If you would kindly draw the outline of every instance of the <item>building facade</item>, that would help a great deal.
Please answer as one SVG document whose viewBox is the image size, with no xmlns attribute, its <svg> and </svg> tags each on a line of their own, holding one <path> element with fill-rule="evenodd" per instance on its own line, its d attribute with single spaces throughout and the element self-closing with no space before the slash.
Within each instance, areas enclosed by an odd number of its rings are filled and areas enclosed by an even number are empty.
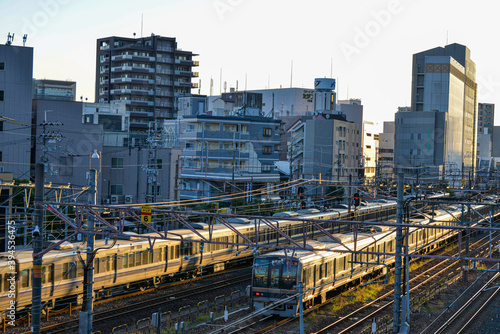
<svg viewBox="0 0 500 334">
<path fill-rule="evenodd" d="M 476 131 L 477 109 L 477 98 L 476 67 L 470 56 L 470 50 L 465 46 L 458 44 L 452 44 L 444 47 L 439 47 L 418 53 L 413 55 L 412 88 L 412 99 L 411 112 L 400 110 L 396 116 L 396 145 L 395 149 L 396 163 L 399 167 L 408 169 L 425 166 L 440 168 L 444 173 L 475 169 L 477 138 Z M 411 122 L 416 122 L 411 129 Z"/>
<path fill-rule="evenodd" d="M 395 125 L 395 121 L 385 121 L 383 124 L 383 132 L 379 136 L 378 164 L 378 171 L 377 175 L 383 180 L 387 181 L 391 181 L 394 177 L 393 171 L 394 163 L 394 147 Z"/>
<path fill-rule="evenodd" d="M 290 134 L 289 155 L 292 179 L 322 179 L 336 181 L 348 181 L 349 177 L 357 178 L 360 165 L 360 153 L 361 149 L 360 134 L 362 130 L 358 123 L 349 122 L 341 115 L 319 114 L 315 116 L 309 116 L 301 117 L 289 130 Z"/>
<path fill-rule="evenodd" d="M 12 172 L 14 178 L 18 178 L 25 179 L 29 178 L 30 164 L 30 152 L 32 144 L 31 137 L 31 126 L 32 122 L 31 115 L 32 91 L 33 65 L 33 48 L 16 46 L 9 43 L 6 45 L 0 45 L 0 172 Z"/>
<path fill-rule="evenodd" d="M 53 100 L 68 101 L 75 101 L 76 95 L 76 82 L 70 81 L 53 80 L 43 79 L 33 79 L 33 99 Z"/>
<path fill-rule="evenodd" d="M 374 181 L 376 175 L 378 163 L 379 133 L 377 124 L 373 122 L 369 121 L 363 121 L 363 128 L 362 165 L 364 172 L 365 181 L 368 182 Z"/>
<path fill-rule="evenodd" d="M 191 82 L 193 78 L 198 77 L 198 73 L 192 69 L 200 63 L 192 59 L 197 55 L 189 51 L 179 49 L 175 38 L 152 35 L 150 37 L 138 38 L 110 37 L 97 39 L 95 102 L 125 101 L 127 108 L 130 112 L 130 131 L 140 131 L 148 128 L 148 123 L 157 119 L 170 119 L 176 117 L 175 108 L 175 97 L 192 93 L 190 88 L 197 88 L 197 84 Z"/>
<path fill-rule="evenodd" d="M 253 116 L 228 116 L 194 115 L 180 118 L 176 121 L 166 121 L 167 126 L 175 128 L 178 134 L 178 142 L 182 151 L 180 159 L 180 193 L 181 199 L 199 199 L 214 196 L 228 195 L 228 199 L 233 194 L 260 188 L 280 181 L 279 171 L 274 167 L 279 158 L 279 135 L 277 131 L 281 121 L 270 118 Z"/>
</svg>

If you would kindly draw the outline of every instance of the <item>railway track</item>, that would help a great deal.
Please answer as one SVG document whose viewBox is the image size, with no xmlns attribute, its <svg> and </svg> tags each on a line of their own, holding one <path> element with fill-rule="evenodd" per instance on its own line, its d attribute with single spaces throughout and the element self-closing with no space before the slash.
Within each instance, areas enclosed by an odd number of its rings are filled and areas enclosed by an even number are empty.
<svg viewBox="0 0 500 334">
<path fill-rule="evenodd" d="M 479 317 L 486 309 L 489 304 L 498 297 L 500 293 L 498 287 L 492 287 L 493 284 L 498 284 L 500 273 L 496 273 L 493 277 L 480 288 L 474 295 L 464 302 L 463 306 L 461 307 L 446 320 L 437 330 L 433 331 L 434 334 L 449 333 L 464 333 Z M 422 333 L 427 331 L 425 329 Z"/>
<path fill-rule="evenodd" d="M 179 291 L 174 293 L 166 294 L 156 297 L 147 298 L 147 300 L 131 303 L 119 309 L 108 310 L 94 313 L 94 318 L 93 322 L 95 330 L 100 330 L 99 325 L 106 322 L 106 328 L 113 322 L 121 323 L 119 319 L 150 310 L 156 310 L 161 306 L 165 306 L 171 303 L 188 298 L 213 290 L 221 289 L 250 279 L 250 275 L 247 274 L 219 281 L 214 283 L 210 286 L 190 287 L 188 291 Z M 74 333 L 78 331 L 78 319 L 74 319 L 43 327 L 41 331 L 45 333 L 55 334 L 56 333 Z M 26 332 L 23 334 L 28 334 L 31 332 Z"/>
<path fill-rule="evenodd" d="M 342 318 L 315 332 L 316 334 L 323 333 L 350 333 L 369 322 L 376 316 L 383 312 L 389 312 L 388 310 L 393 303 L 393 290 L 391 290 L 371 302 L 365 304 L 360 308 L 346 315 L 342 316 Z M 276 317 L 269 316 L 258 321 L 250 322 L 243 319 L 236 326 L 241 326 L 230 333 L 256 333 L 260 334 L 273 332 L 277 327 L 284 326 L 292 322 L 297 320 L 297 318 L 289 318 L 277 320 Z M 451 260 L 440 261 L 438 260 L 432 260 L 427 263 L 432 267 L 426 270 L 409 280 L 413 287 L 409 291 L 413 293 L 425 286 L 434 279 L 441 276 L 443 273 L 448 272 L 454 267 L 459 268 L 460 265 L 453 263 L 447 265 Z M 304 314 L 319 310 L 322 307 L 331 303 L 336 297 L 307 310 Z M 472 244 L 471 247 L 481 248 L 487 244 L 486 237 Z M 255 329 L 256 326 L 262 329 Z M 392 317 L 392 307 L 390 310 Z M 437 261 L 436 265 L 432 264 Z M 444 266 L 444 268 L 438 269 Z M 355 288 L 349 291 L 357 289 Z"/>
</svg>

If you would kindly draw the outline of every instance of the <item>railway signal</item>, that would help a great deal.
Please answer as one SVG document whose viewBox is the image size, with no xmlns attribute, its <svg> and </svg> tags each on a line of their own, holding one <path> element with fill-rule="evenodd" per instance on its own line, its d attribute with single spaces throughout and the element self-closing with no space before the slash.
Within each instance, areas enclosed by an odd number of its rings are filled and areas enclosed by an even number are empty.
<svg viewBox="0 0 500 334">
<path fill-rule="evenodd" d="M 359 193 L 355 193 L 354 196 L 354 206 L 356 207 L 360 206 L 360 198 Z"/>
</svg>

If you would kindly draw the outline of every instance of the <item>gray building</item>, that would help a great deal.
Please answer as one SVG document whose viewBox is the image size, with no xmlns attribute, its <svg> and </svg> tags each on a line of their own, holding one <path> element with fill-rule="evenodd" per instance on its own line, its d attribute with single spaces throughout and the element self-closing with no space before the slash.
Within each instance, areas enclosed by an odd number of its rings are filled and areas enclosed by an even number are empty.
<svg viewBox="0 0 500 334">
<path fill-rule="evenodd" d="M 361 144 L 360 138 L 361 126 L 353 122 L 348 122 L 342 115 L 319 114 L 315 116 L 303 116 L 288 130 L 291 134 L 289 149 L 289 154 L 291 166 L 292 179 L 317 179 L 321 178 L 327 180 L 347 181 L 350 175 L 355 179 L 359 175 Z"/>
<path fill-rule="evenodd" d="M 43 79 L 33 79 L 33 99 L 55 100 L 66 101 L 75 101 L 76 93 L 76 82 L 70 81 L 53 80 Z"/>
<path fill-rule="evenodd" d="M 477 142 L 476 127 L 477 111 L 476 107 L 477 85 L 475 80 L 476 70 L 474 62 L 470 59 L 470 50 L 465 46 L 458 44 L 453 44 L 443 47 L 439 47 L 418 53 L 413 56 L 412 83 L 412 99 L 411 112 L 400 110 L 396 115 L 396 125 L 395 154 L 397 167 L 405 168 L 409 171 L 417 167 L 439 168 L 446 173 L 475 168 L 476 160 L 476 146 Z"/>
<path fill-rule="evenodd" d="M 67 185 L 67 195 L 73 195 L 73 189 L 80 189 L 87 185 L 86 175 L 90 168 L 99 170 L 97 187 L 99 204 L 117 204 L 175 200 L 175 174 L 178 155 L 176 150 L 169 149 L 158 143 L 153 147 L 136 147 L 130 139 L 128 130 L 130 113 L 124 102 L 110 103 L 89 103 L 48 100 L 33 100 L 34 130 L 35 144 L 32 151 L 32 167 L 37 162 L 44 161 L 47 167 L 46 180 L 54 185 Z M 91 159 L 92 152 L 98 152 L 100 159 Z M 159 140 L 165 139 L 159 136 Z"/>
<path fill-rule="evenodd" d="M 194 115 L 181 117 L 176 121 L 165 121 L 168 126 L 176 129 L 179 144 L 182 151 L 180 159 L 181 199 L 194 199 L 236 193 L 261 188 L 269 184 L 280 182 L 280 176 L 275 167 L 275 163 L 279 158 L 279 136 L 278 132 L 280 121 L 265 117 L 249 116 L 226 116 Z"/>
<path fill-rule="evenodd" d="M 478 103 L 478 122 L 477 129 L 478 135 L 483 134 L 492 134 L 494 123 L 494 104 L 490 103 Z"/>
<path fill-rule="evenodd" d="M 110 37 L 97 39 L 95 102 L 109 102 L 119 100 L 125 101 L 130 114 L 130 131 L 147 130 L 149 122 L 159 119 L 170 119 L 176 117 L 175 108 L 175 97 L 192 93 L 190 88 L 197 88 L 197 84 L 191 82 L 192 78 L 198 77 L 198 73 L 193 71 L 193 67 L 198 66 L 198 62 L 192 59 L 197 55 L 189 51 L 179 49 L 175 38 L 152 35 L 150 37 L 138 38 Z"/>
<path fill-rule="evenodd" d="M 31 115 L 32 93 L 33 63 L 33 48 L 17 46 L 8 43 L 7 45 L 0 45 L 0 172 L 12 172 L 14 177 L 25 179 L 29 178 L 30 167 L 31 131 L 31 126 L 32 122 Z"/>
</svg>

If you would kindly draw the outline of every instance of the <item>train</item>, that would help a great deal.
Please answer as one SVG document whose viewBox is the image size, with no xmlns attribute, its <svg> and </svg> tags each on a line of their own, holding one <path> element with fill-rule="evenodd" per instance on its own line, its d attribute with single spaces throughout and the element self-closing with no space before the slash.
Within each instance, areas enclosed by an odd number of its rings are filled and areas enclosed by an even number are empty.
<svg viewBox="0 0 500 334">
<path fill-rule="evenodd" d="M 295 251 L 285 250 L 274 251 L 255 257 L 252 272 L 252 282 L 249 288 L 253 310 L 266 315 L 277 315 L 283 317 L 294 317 L 299 313 L 300 302 L 305 309 L 317 304 L 322 303 L 338 294 L 343 289 L 366 282 L 379 276 L 394 265 L 394 256 L 369 253 L 394 253 L 396 248 L 396 231 L 394 227 L 368 224 L 357 235 L 356 245 L 353 232 L 333 235 L 343 243 L 334 242 L 328 235 L 307 241 L 308 249 Z M 457 238 L 455 230 L 443 228 L 410 228 L 408 244 L 410 253 L 427 253 L 444 244 L 451 238 Z M 451 225 L 462 216 L 462 210 L 449 204 L 447 209 L 432 209 L 433 219 L 427 219 L 421 216 L 412 219 L 411 224 L 442 226 Z M 488 214 L 492 208 L 483 204 L 474 206 L 473 218 L 481 219 L 480 214 Z M 356 254 L 348 252 L 355 249 L 360 253 Z"/>
<path fill-rule="evenodd" d="M 253 244 L 242 246 L 249 243 L 233 231 L 237 230 L 254 244 L 256 236 L 255 229 L 258 225 L 252 219 L 238 218 L 228 218 L 232 230 L 221 223 L 212 226 L 212 242 L 204 244 L 198 234 L 188 229 L 169 230 L 167 238 L 176 240 L 156 240 L 152 248 L 147 236 L 159 236 L 152 233 L 141 234 L 131 233 L 126 240 L 115 240 L 115 244 L 111 246 L 107 239 L 95 240 L 95 249 L 99 249 L 94 260 L 94 299 L 99 299 L 108 297 L 131 290 L 148 288 L 173 280 L 190 278 L 204 273 L 220 271 L 245 261 L 251 264 L 255 255 Z M 85 259 L 85 249 L 80 253 L 79 249 L 85 245 L 80 242 L 62 244 L 61 249 L 51 251 L 44 255 L 42 269 L 42 307 L 48 309 L 71 303 L 81 304 L 83 300 L 83 282 L 84 268 L 80 259 Z M 345 208 L 324 210 L 310 209 L 279 213 L 272 217 L 267 217 L 269 222 L 289 237 L 303 240 L 303 227 L 301 221 L 290 220 L 289 217 L 310 220 L 320 219 L 322 227 L 331 233 L 343 233 L 346 225 L 340 221 L 354 218 L 358 220 L 384 220 L 396 213 L 396 202 L 388 200 L 383 203 L 370 203 L 355 209 L 355 217 Z M 17 311 L 28 310 L 31 304 L 32 294 L 31 290 L 33 265 L 32 249 L 16 251 L 12 254 L 0 252 L 0 310 L 7 310 L 13 304 Z M 263 225 L 259 227 L 258 240 L 259 245 L 279 245 L 289 243 L 289 240 L 269 227 Z M 200 235 L 209 238 L 208 224 L 194 222 L 192 225 Z M 307 235 L 312 238 L 320 233 L 309 225 Z M 0 322 L 8 313 L 1 311 Z M 226 243 L 238 243 L 241 245 L 230 245 Z"/>
</svg>

